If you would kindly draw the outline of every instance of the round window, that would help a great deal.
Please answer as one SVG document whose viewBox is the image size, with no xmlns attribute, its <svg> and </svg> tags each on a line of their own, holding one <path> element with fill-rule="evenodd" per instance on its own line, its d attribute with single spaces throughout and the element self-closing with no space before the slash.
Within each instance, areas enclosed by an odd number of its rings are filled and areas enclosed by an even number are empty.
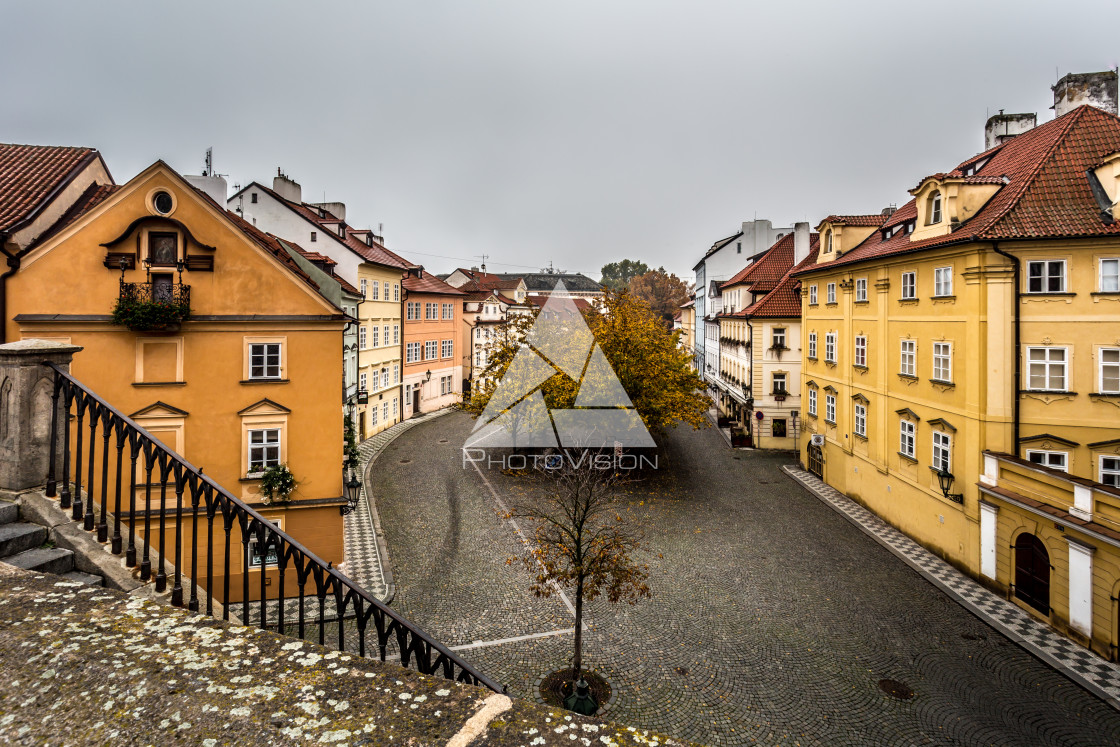
<svg viewBox="0 0 1120 747">
<path fill-rule="evenodd" d="M 165 191 L 160 191 L 155 194 L 153 198 L 153 205 L 158 212 L 165 215 L 170 213 L 173 209 L 174 205 L 171 195 Z"/>
</svg>

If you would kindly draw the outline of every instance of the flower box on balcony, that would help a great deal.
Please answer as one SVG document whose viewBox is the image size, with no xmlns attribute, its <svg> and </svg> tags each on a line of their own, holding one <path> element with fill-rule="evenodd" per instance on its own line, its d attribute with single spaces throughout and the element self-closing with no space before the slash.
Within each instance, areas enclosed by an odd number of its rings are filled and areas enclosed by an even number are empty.
<svg viewBox="0 0 1120 747">
<path fill-rule="evenodd" d="M 134 331 L 145 331 L 156 330 L 173 331 L 178 330 L 182 322 L 190 317 L 190 287 L 182 284 L 146 283 L 126 283 L 122 281 L 120 285 L 120 293 L 112 314 L 112 323 L 126 327 Z"/>
</svg>

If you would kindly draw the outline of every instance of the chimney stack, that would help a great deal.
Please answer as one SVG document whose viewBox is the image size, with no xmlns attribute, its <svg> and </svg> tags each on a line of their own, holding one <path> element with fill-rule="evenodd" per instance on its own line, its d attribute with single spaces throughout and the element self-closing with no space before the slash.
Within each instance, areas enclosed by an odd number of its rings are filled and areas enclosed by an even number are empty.
<svg viewBox="0 0 1120 747">
<path fill-rule="evenodd" d="M 1060 79 L 1052 88 L 1054 95 L 1054 105 L 1055 117 L 1059 117 L 1081 105 L 1087 104 L 1101 109 L 1113 115 L 1118 115 L 1118 75 L 1115 70 L 1091 73 L 1070 73 Z"/>
<path fill-rule="evenodd" d="M 990 117 L 986 122 L 984 134 L 984 151 L 988 150 L 1009 140 L 1018 135 L 1033 129 L 1037 124 L 1037 115 L 1033 113 L 1023 113 L 1007 114 L 1001 109 L 999 113 Z"/>
<path fill-rule="evenodd" d="M 809 256 L 810 248 L 810 228 L 808 222 L 797 222 L 794 226 L 794 256 L 793 260 L 794 266 L 798 265 Z"/>
<path fill-rule="evenodd" d="M 299 204 L 302 204 L 302 192 L 300 184 L 292 180 L 281 172 L 279 167 L 277 175 L 273 180 L 273 190 L 286 200 Z"/>
</svg>

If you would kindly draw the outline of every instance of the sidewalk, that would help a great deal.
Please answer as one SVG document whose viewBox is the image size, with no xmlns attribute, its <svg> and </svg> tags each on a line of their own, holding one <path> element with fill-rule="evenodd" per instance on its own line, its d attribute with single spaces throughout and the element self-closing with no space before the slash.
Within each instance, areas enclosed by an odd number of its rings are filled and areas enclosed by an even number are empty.
<svg viewBox="0 0 1120 747">
<path fill-rule="evenodd" d="M 844 516 L 926 579 L 973 614 L 1039 659 L 1120 711 L 1120 668 L 1060 635 L 1012 603 L 990 591 L 835 489 L 824 483 L 814 475 L 795 466 L 789 465 L 782 468 L 793 479 Z"/>
<path fill-rule="evenodd" d="M 367 498 L 372 478 L 371 469 L 379 454 L 397 437 L 414 426 L 452 412 L 452 408 L 444 408 L 434 412 L 400 422 L 361 442 L 358 447 L 361 457 L 362 490 L 357 506 L 351 513 L 344 517 L 344 559 L 343 572 L 356 583 L 386 604 L 391 602 L 395 592 L 384 541 L 379 531 L 380 525 L 376 509 Z"/>
</svg>

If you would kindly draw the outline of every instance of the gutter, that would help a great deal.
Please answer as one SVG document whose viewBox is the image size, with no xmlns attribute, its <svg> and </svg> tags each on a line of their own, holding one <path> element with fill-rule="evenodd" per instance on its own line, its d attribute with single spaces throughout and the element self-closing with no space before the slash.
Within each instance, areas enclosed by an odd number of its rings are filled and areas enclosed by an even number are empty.
<svg viewBox="0 0 1120 747">
<path fill-rule="evenodd" d="M 3 247 L 9 238 L 10 233 L 6 231 L 0 231 L 0 251 L 7 259 L 8 270 L 0 275 L 0 344 L 7 343 L 6 334 L 7 315 L 6 300 L 6 284 L 7 278 L 14 274 L 19 269 L 21 261 L 19 256 L 11 254 Z"/>
<path fill-rule="evenodd" d="M 1013 432 L 1014 454 L 1017 458 L 1021 452 L 1020 409 L 1020 392 L 1022 388 L 1021 324 L 1021 260 L 1013 255 L 999 248 L 997 242 L 993 241 L 991 246 L 995 252 L 1011 261 L 1013 268 L 1013 281 L 1015 290 L 1014 301 L 1014 331 L 1013 335 L 1014 357 L 1013 408 Z"/>
</svg>

